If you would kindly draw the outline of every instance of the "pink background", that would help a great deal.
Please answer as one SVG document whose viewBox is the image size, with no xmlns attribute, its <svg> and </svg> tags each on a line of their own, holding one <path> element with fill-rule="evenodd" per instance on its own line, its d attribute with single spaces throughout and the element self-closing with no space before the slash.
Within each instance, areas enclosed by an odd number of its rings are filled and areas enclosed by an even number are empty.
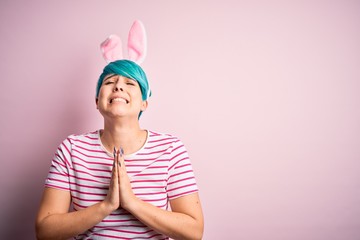
<svg viewBox="0 0 360 240">
<path fill-rule="evenodd" d="M 360 2 L 355 0 L 323 1 L 170 1 L 165 0 L 145 1 L 136 0 L 122 1 L 31 1 L 7 0 L 0 3 L 0 87 L 1 117 L 0 154 L 1 166 L 0 171 L 1 208 L 0 239 L 34 239 L 34 220 L 44 183 L 53 153 L 62 140 L 69 134 L 88 132 L 102 127 L 102 119 L 95 107 L 94 95 L 96 81 L 105 64 L 100 54 L 99 45 L 111 32 L 120 35 L 126 44 L 127 33 L 134 19 L 141 19 L 147 28 L 149 48 L 148 56 L 143 66 L 151 80 L 153 93 L 148 110 L 140 120 L 143 128 L 174 134 L 181 138 L 188 148 L 197 178 L 206 221 L 204 239 L 295 240 L 311 239 L 350 240 L 360 239 Z"/>
</svg>

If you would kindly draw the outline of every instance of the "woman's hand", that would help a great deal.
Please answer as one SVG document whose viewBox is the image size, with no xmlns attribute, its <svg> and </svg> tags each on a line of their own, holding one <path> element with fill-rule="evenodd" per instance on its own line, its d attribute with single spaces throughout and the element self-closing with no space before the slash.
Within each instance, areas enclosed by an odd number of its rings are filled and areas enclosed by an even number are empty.
<svg viewBox="0 0 360 240">
<path fill-rule="evenodd" d="M 108 194 L 104 201 L 114 204 L 112 206 L 122 207 L 143 223 L 158 232 L 175 239 L 201 239 L 203 232 L 203 216 L 198 193 L 195 193 L 183 196 L 170 201 L 172 211 L 164 210 L 137 198 L 133 192 L 127 172 L 125 164 L 123 152 L 121 150 L 116 152 L 115 156 L 111 182 Z"/>
<path fill-rule="evenodd" d="M 119 168 L 118 155 L 114 148 L 114 159 L 110 184 L 108 193 L 106 197 L 103 201 L 105 205 L 109 210 L 111 212 L 119 208 L 120 206 L 120 198 L 119 191 L 120 193 L 119 184 Z"/>
<path fill-rule="evenodd" d="M 127 172 L 125 163 L 124 158 L 123 150 L 121 148 L 120 151 L 118 150 L 116 158 L 117 158 L 118 172 L 118 180 L 119 190 L 120 206 L 125 209 L 127 209 L 130 203 L 132 203 L 136 198 L 135 194 L 133 192 Z"/>
</svg>

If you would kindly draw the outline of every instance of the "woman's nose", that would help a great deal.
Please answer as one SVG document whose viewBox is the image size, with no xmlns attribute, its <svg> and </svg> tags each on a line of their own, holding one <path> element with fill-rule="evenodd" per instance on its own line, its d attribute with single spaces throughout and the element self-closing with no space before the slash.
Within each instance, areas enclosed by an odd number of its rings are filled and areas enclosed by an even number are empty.
<svg viewBox="0 0 360 240">
<path fill-rule="evenodd" d="M 120 87 L 115 87 L 114 90 L 114 92 L 120 91 L 124 91 L 125 90 Z"/>
<path fill-rule="evenodd" d="M 123 91 L 123 89 L 120 85 L 119 83 L 116 83 L 113 90 L 115 92 L 119 91 Z"/>
</svg>

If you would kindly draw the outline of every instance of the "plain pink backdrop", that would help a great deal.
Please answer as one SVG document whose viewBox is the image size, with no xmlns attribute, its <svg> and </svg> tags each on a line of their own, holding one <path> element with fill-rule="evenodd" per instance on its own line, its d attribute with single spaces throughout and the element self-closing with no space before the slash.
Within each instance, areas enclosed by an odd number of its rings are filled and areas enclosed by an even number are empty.
<svg viewBox="0 0 360 240">
<path fill-rule="evenodd" d="M 98 46 L 109 34 L 116 33 L 126 42 L 128 31 L 134 19 L 142 19 L 148 32 L 148 56 L 143 65 L 150 79 L 153 92 L 149 107 L 140 120 L 143 128 L 174 134 L 181 138 L 189 150 L 200 190 L 205 218 L 204 239 L 289 240 L 355 240 L 360 238 L 360 2 L 355 0 L 323 1 L 171 1 L 164 0 L 136 1 L 32 1 L 6 0 L 0 2 L 0 100 L 1 104 L 0 167 L 1 212 L 0 239 L 34 239 L 34 220 L 53 153 L 62 140 L 69 134 L 88 132 L 102 127 L 102 119 L 95 107 L 95 83 L 105 64 Z"/>
</svg>

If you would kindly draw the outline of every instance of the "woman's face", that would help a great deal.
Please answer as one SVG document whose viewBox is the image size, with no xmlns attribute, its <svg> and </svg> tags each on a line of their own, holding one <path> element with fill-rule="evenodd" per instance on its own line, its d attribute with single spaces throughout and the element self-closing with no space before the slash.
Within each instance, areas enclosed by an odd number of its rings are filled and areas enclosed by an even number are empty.
<svg viewBox="0 0 360 240">
<path fill-rule="evenodd" d="M 100 89 L 98 97 L 96 100 L 97 107 L 103 116 L 116 117 L 122 116 L 133 117 L 137 119 L 140 112 L 145 110 L 147 106 L 147 101 L 143 101 L 141 92 L 140 87 L 137 81 L 122 76 L 111 74 L 104 78 L 103 82 Z"/>
</svg>

